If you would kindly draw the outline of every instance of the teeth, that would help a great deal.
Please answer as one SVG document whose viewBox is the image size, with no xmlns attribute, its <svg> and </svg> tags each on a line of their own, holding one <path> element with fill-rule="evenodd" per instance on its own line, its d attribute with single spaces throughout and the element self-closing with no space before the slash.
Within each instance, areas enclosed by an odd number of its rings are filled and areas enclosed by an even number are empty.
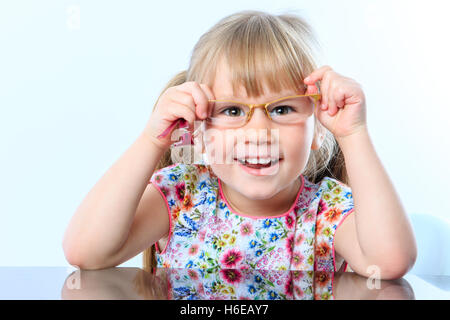
<svg viewBox="0 0 450 320">
<path fill-rule="evenodd" d="M 258 160 L 260 164 L 267 164 L 271 162 L 271 159 L 269 158 L 265 158 L 267 159 L 260 159 Z"/>
<path fill-rule="evenodd" d="M 278 159 L 264 158 L 256 159 L 258 158 L 249 158 L 247 159 L 236 159 L 242 164 L 248 163 L 251 164 L 264 164 L 262 165 L 269 164 L 270 162 L 274 163 L 278 162 Z"/>
</svg>

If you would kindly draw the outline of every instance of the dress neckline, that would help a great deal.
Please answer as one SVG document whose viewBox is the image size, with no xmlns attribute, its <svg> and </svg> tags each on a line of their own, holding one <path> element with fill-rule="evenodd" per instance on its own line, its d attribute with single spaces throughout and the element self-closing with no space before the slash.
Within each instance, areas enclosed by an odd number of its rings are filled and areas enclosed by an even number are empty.
<svg viewBox="0 0 450 320">
<path fill-rule="evenodd" d="M 220 196 L 230 211 L 236 215 L 239 216 L 247 218 L 258 219 L 270 219 L 283 217 L 287 215 L 291 212 L 292 212 L 298 202 L 298 200 L 304 188 L 305 181 L 303 175 L 300 175 L 301 183 L 299 190 L 295 199 L 288 210 L 283 213 L 279 214 L 275 216 L 252 216 L 241 213 L 238 212 L 233 209 L 224 195 L 220 178 L 216 177 L 218 181 L 219 191 Z"/>
</svg>

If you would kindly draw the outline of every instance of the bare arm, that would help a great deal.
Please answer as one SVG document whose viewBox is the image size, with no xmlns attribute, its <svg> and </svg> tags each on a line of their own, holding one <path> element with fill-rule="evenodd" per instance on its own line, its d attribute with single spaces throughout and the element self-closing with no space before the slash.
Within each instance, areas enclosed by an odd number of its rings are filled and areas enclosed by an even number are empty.
<svg viewBox="0 0 450 320">
<path fill-rule="evenodd" d="M 63 247 L 65 255 L 70 264 L 78 266 L 83 269 L 96 269 L 114 266 L 134 256 L 168 233 L 169 223 L 167 212 L 162 197 L 154 187 L 148 183 L 158 162 L 164 153 L 164 149 L 158 146 L 151 137 L 142 133 L 93 187 L 86 196 L 71 219 L 64 236 Z"/>
<path fill-rule="evenodd" d="M 127 260 L 147 248 L 168 233 L 169 229 L 168 209 L 162 196 L 154 186 L 148 183 L 159 161 L 172 142 L 170 133 L 165 137 L 158 136 L 177 119 L 184 118 L 193 129 L 195 118 L 204 119 L 207 113 L 208 99 L 214 99 L 214 95 L 208 86 L 191 81 L 167 88 L 160 97 L 144 130 L 134 142 L 94 186 L 77 209 L 69 224 L 64 236 L 63 245 L 64 252 L 69 263 L 78 266 L 82 269 L 97 269 L 115 266 Z"/>
<path fill-rule="evenodd" d="M 417 253 L 415 240 L 412 229 L 405 211 L 390 179 L 377 155 L 366 129 L 344 138 L 337 139 L 343 153 L 349 178 L 349 184 L 352 189 L 355 208 L 355 212 L 345 220 L 336 232 L 335 239 L 336 250 L 349 264 L 353 270 L 364 276 L 371 276 L 366 269 L 371 265 L 379 266 L 382 279 L 389 279 L 400 278 L 411 268 L 415 261 Z"/>
<path fill-rule="evenodd" d="M 354 201 L 354 213 L 350 214 L 336 231 L 335 238 L 335 248 L 337 253 L 346 260 L 354 271 L 365 276 L 371 276 L 369 266 L 378 266 L 382 279 L 400 278 L 411 268 L 415 261 L 417 252 L 413 231 L 399 197 L 376 152 L 368 133 L 366 117 L 366 107 L 365 96 L 360 84 L 352 79 L 338 74 L 330 66 L 322 66 L 310 74 L 304 81 L 308 86 L 308 92 L 317 92 L 316 82 L 320 81 L 321 100 L 322 106 L 315 109 L 315 114 L 323 126 L 329 130 L 335 137 L 343 153 Z"/>
</svg>

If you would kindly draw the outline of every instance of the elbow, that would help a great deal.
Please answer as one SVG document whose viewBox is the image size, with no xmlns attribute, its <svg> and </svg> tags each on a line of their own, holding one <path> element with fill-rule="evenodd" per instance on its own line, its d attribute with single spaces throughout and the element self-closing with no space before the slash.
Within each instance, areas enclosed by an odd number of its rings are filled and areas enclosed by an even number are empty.
<svg viewBox="0 0 450 320">
<path fill-rule="evenodd" d="M 395 247 L 392 246 L 388 249 L 384 251 L 383 257 L 378 260 L 380 268 L 381 280 L 394 280 L 402 278 L 406 274 L 411 270 L 415 263 L 417 259 L 417 246 L 415 240 L 412 240 L 407 246 L 393 248 Z"/>
<path fill-rule="evenodd" d="M 81 256 L 78 248 L 74 246 L 69 246 L 66 241 L 63 241 L 63 251 L 67 262 L 72 266 L 76 267 L 80 269 L 84 269 L 85 265 Z"/>
<path fill-rule="evenodd" d="M 109 268 L 115 265 L 111 265 L 105 261 L 100 261 L 97 259 L 87 259 L 78 246 L 70 246 L 65 242 L 63 242 L 63 249 L 65 257 L 67 261 L 70 265 L 75 267 L 81 270 L 96 270 Z"/>
<path fill-rule="evenodd" d="M 410 271 L 414 265 L 417 258 L 417 251 L 413 250 L 411 253 L 392 256 L 392 258 L 387 260 L 380 268 L 380 274 L 382 280 L 393 280 L 400 279 Z"/>
</svg>

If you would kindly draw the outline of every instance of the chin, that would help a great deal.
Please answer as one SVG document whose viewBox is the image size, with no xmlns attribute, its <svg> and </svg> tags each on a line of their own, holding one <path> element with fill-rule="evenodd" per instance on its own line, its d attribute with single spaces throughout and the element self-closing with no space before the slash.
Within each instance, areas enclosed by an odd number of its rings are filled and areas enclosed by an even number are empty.
<svg viewBox="0 0 450 320">
<path fill-rule="evenodd" d="M 263 183 L 263 182 L 255 184 L 250 185 L 246 185 L 241 179 L 239 184 L 233 181 L 227 182 L 227 179 L 223 180 L 221 178 L 222 182 L 226 184 L 228 188 L 232 188 L 238 192 L 243 196 L 249 199 L 256 200 L 267 200 L 273 198 L 279 191 L 275 185 Z"/>
</svg>

